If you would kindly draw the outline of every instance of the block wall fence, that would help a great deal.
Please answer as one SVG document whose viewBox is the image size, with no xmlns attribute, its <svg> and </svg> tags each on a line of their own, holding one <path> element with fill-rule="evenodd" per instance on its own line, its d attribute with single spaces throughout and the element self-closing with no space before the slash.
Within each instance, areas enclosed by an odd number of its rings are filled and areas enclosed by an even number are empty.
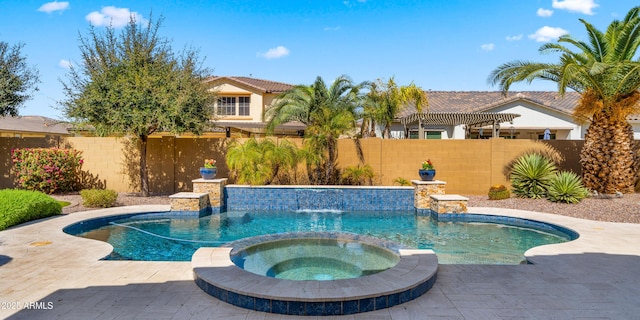
<svg viewBox="0 0 640 320">
<path fill-rule="evenodd" d="M 552 148 L 564 157 L 563 169 L 580 173 L 579 156 L 583 141 L 567 140 L 545 141 L 496 139 L 480 140 L 385 140 L 377 138 L 359 140 L 365 162 L 371 166 L 376 174 L 375 185 L 391 186 L 398 177 L 408 180 L 419 179 L 418 172 L 422 160 L 431 159 L 437 170 L 436 179 L 446 181 L 447 193 L 468 194 L 486 194 L 490 186 L 497 184 L 509 185 L 504 171 L 508 164 L 526 151 Z M 125 138 L 103 137 L 37 138 L 12 138 L 0 137 L 0 160 L 3 164 L 0 179 L 0 188 L 15 188 L 14 180 L 10 173 L 11 165 L 11 150 L 17 148 L 51 147 L 72 148 L 82 151 L 84 179 L 97 185 L 121 192 L 139 192 L 138 176 L 139 172 L 137 147 Z M 157 194 L 169 194 L 185 191 L 192 191 L 192 180 L 199 178 L 198 170 L 205 158 L 215 158 L 218 164 L 218 177 L 228 177 L 228 169 L 225 163 L 225 153 L 232 139 L 180 137 L 169 136 L 148 139 L 148 163 L 151 192 Z M 354 139 L 340 139 L 338 163 L 340 167 L 359 165 Z M 301 145 L 301 139 L 292 139 L 296 144 Z"/>
</svg>

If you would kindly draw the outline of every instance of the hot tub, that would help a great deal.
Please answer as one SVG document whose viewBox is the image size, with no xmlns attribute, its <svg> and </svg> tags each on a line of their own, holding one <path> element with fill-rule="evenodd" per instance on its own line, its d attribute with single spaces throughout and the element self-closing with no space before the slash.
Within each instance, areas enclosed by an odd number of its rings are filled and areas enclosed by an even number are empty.
<svg viewBox="0 0 640 320">
<path fill-rule="evenodd" d="M 401 260 L 397 251 L 351 239 L 339 238 L 305 238 L 287 238 L 264 242 L 240 249 L 232 251 L 231 260 L 239 267 L 256 274 L 280 279 L 299 280 L 332 280 L 356 278 L 377 273 L 388 269 L 394 266 Z"/>
<path fill-rule="evenodd" d="M 404 249 L 391 242 L 355 234 L 331 232 L 304 232 L 262 236 L 244 239 L 230 243 L 224 247 L 198 249 L 192 259 L 195 282 L 205 292 L 223 301 L 247 309 L 281 314 L 317 316 L 322 315 L 345 315 L 388 308 L 415 299 L 428 291 L 435 284 L 438 262 L 433 250 Z"/>
</svg>

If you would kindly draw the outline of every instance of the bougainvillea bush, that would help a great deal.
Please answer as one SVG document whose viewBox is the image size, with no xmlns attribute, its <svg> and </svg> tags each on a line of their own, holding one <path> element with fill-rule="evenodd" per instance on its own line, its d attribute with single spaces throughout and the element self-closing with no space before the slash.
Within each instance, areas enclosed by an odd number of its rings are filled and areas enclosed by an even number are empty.
<svg viewBox="0 0 640 320">
<path fill-rule="evenodd" d="M 81 157 L 81 152 L 73 149 L 46 148 L 25 148 L 12 150 L 13 171 L 16 176 L 18 185 L 23 189 L 39 191 L 50 194 L 58 192 L 65 192 L 74 191 L 79 189 L 79 179 L 83 160 Z"/>
</svg>

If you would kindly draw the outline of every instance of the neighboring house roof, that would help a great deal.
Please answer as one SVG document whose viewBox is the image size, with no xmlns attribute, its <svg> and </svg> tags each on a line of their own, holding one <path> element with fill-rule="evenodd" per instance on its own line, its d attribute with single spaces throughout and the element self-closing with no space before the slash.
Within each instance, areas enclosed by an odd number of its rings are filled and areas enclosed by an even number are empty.
<svg viewBox="0 0 640 320">
<path fill-rule="evenodd" d="M 254 78 L 237 76 L 215 76 L 206 80 L 206 82 L 227 82 L 239 84 L 247 86 L 264 93 L 281 93 L 291 89 L 295 86 L 294 85 L 273 81 Z"/>
<path fill-rule="evenodd" d="M 68 135 L 71 133 L 67 130 L 72 126 L 70 124 L 42 116 L 23 116 L 13 117 L 7 116 L 5 117 L 0 117 L 0 131 L 6 132 L 27 133 L 36 133 L 52 135 Z"/>
<path fill-rule="evenodd" d="M 509 92 L 506 97 L 499 91 L 426 91 L 430 112 L 470 113 L 485 112 L 496 107 L 520 100 L 526 100 L 532 103 L 544 106 L 563 113 L 571 114 L 578 102 L 580 95 L 574 92 L 568 92 L 561 98 L 557 92 L 536 91 Z M 397 118 L 403 118 L 408 116 L 417 112 L 416 108 L 412 105 L 400 112 Z"/>
</svg>

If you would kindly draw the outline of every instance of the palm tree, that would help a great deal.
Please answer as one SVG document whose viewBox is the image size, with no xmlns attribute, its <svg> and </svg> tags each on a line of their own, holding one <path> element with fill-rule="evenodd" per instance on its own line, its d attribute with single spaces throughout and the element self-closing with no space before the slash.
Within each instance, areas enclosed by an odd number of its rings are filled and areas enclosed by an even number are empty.
<svg viewBox="0 0 640 320">
<path fill-rule="evenodd" d="M 424 91 L 413 83 L 407 86 L 398 86 L 392 77 L 385 83 L 379 79 L 370 85 L 370 90 L 367 96 L 367 103 L 364 110 L 368 111 L 365 115 L 365 122 L 376 122 L 384 127 L 382 137 L 390 138 L 391 130 L 391 126 L 397 114 L 411 103 L 414 104 L 418 112 L 422 112 L 423 107 L 428 107 L 428 101 L 427 96 Z"/>
<path fill-rule="evenodd" d="M 638 111 L 640 98 L 640 59 L 636 56 L 640 45 L 640 6 L 631 9 L 622 21 L 614 20 L 604 33 L 580 18 L 586 29 L 589 41 L 585 42 L 568 35 L 560 37 L 557 43 L 549 43 L 541 46 L 540 52 L 544 53 L 551 52 L 560 53 L 560 61 L 556 63 L 537 63 L 526 61 L 514 61 L 501 65 L 491 73 L 489 80 L 491 84 L 500 86 L 505 95 L 512 83 L 524 81 L 529 83 L 536 79 L 549 80 L 557 83 L 559 92 L 562 96 L 568 89 L 581 93 L 581 98 L 574 112 L 574 117 L 589 121 L 590 125 L 585 135 L 585 140 L 580 159 L 585 186 L 600 193 L 633 192 L 636 173 L 634 166 L 635 153 L 632 149 L 633 135 L 632 128 L 627 121 L 628 116 Z M 568 44 L 576 48 L 575 52 L 563 45 Z"/>
<path fill-rule="evenodd" d="M 252 138 L 243 143 L 234 142 L 229 147 L 226 158 L 227 165 L 238 183 L 243 184 L 259 185 L 270 184 L 277 178 L 282 171 L 287 172 L 296 168 L 298 161 L 298 149 L 294 144 L 287 140 L 283 140 L 275 141 L 271 139 L 265 139 L 259 140 Z"/>
<path fill-rule="evenodd" d="M 312 182 L 323 184 L 333 183 L 337 182 L 336 168 L 338 155 L 337 140 L 341 135 L 348 135 L 353 133 L 358 117 L 358 108 L 361 98 L 360 91 L 363 84 L 355 85 L 347 76 L 340 76 L 328 87 L 320 76 L 311 86 L 299 85 L 280 95 L 276 103 L 265 112 L 264 117 L 267 121 L 267 130 L 272 133 L 276 126 L 291 121 L 297 121 L 306 125 L 304 146 L 306 150 L 309 177 Z M 314 171 L 321 171 L 322 175 L 318 173 Z"/>
</svg>

